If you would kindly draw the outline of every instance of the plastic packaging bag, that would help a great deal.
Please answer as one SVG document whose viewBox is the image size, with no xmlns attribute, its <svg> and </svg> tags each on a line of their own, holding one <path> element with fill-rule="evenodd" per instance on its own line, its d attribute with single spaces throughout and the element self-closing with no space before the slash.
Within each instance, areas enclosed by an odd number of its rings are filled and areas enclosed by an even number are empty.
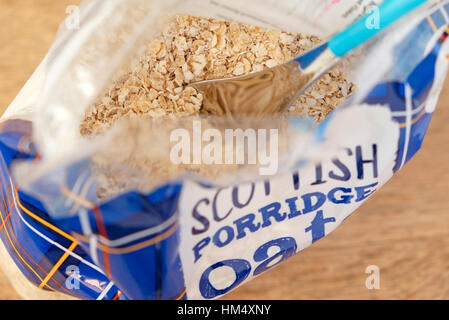
<svg viewBox="0 0 449 320">
<path fill-rule="evenodd" d="M 150 189 L 140 188 L 140 183 L 132 183 L 120 193 L 105 199 L 97 197 L 98 182 L 92 158 L 102 152 L 106 159 L 118 154 L 117 135 L 124 132 L 123 126 L 103 136 L 87 140 L 79 135 L 79 125 L 85 111 L 110 81 L 127 70 L 148 42 L 159 32 L 165 18 L 171 14 L 183 13 L 248 23 L 287 31 L 313 34 L 327 38 L 355 20 L 374 1 L 236 1 L 232 0 L 151 1 L 129 0 L 125 1 L 86 1 L 80 8 L 80 30 L 73 31 L 64 23 L 47 57 L 3 116 L 0 132 L 2 205 L 2 242 L 20 271 L 39 288 L 86 299 L 211 299 L 219 297 L 300 251 L 331 232 L 400 169 L 420 148 L 447 72 L 447 35 L 449 0 L 429 4 L 377 37 L 348 59 L 345 72 L 357 86 L 357 93 L 337 109 L 320 125 L 310 128 L 297 119 L 289 119 L 290 125 L 297 130 L 287 136 L 288 148 L 278 175 L 266 177 L 236 173 L 224 182 L 193 175 L 182 175 L 170 181 L 159 182 Z M 140 130 L 129 132 L 134 149 L 143 150 L 152 142 Z M 148 180 L 125 166 L 121 169 L 126 179 Z"/>
</svg>

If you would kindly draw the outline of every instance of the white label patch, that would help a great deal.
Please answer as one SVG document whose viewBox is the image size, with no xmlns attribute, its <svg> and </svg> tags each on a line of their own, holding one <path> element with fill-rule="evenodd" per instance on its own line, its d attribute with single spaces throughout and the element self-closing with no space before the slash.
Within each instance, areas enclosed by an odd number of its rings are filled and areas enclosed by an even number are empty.
<svg viewBox="0 0 449 320">
<path fill-rule="evenodd" d="M 340 110 L 331 120 L 325 134 L 324 148 L 330 144 L 337 146 L 335 155 L 327 160 L 317 164 L 311 163 L 295 173 L 276 176 L 264 182 L 251 183 L 223 188 L 207 188 L 191 180 L 185 183 L 180 206 L 181 246 L 181 256 L 188 297 L 192 299 L 211 299 L 219 297 L 255 276 L 275 266 L 331 232 L 352 212 L 392 176 L 396 156 L 399 133 L 398 125 L 393 122 L 388 107 L 359 106 Z"/>
</svg>

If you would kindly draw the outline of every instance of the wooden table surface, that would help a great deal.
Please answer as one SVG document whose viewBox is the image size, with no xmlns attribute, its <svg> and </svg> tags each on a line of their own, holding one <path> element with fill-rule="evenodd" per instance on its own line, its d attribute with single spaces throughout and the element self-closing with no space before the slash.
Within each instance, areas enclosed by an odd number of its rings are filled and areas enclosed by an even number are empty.
<svg viewBox="0 0 449 320">
<path fill-rule="evenodd" d="M 447 81 L 423 147 L 417 156 L 385 186 L 349 218 L 333 233 L 281 265 L 232 292 L 225 298 L 234 299 L 449 299 L 449 81 Z M 0 0 L 0 21 L 2 21 L 0 37 L 0 110 L 6 108 L 43 58 L 52 42 L 59 23 L 65 16 L 66 6 L 80 2 L 72 0 Z M 380 290 L 368 290 L 365 286 L 366 277 L 365 270 L 368 265 L 377 265 L 380 269 Z M 0 299 L 19 299 L 8 282 L 6 275 L 0 274 Z"/>
</svg>

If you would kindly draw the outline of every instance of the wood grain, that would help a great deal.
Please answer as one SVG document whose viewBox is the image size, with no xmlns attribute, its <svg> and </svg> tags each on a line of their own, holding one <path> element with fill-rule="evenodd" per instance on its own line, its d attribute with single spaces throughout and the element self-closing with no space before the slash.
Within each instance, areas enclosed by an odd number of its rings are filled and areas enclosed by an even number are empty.
<svg viewBox="0 0 449 320">
<path fill-rule="evenodd" d="M 449 92 L 449 81 L 447 81 L 423 148 L 415 158 L 385 186 L 330 235 L 281 265 L 229 294 L 226 299 L 449 299 Z M 77 0 L 0 0 L 0 20 L 2 24 L 0 38 L 0 111 L 7 107 L 45 55 L 56 33 L 58 25 L 65 15 L 67 5 L 78 4 Z M 365 288 L 365 268 L 370 265 L 379 265 L 381 273 L 381 290 L 370 291 Z M 0 275 L 0 299 L 19 299 L 7 280 L 7 275 Z"/>
</svg>

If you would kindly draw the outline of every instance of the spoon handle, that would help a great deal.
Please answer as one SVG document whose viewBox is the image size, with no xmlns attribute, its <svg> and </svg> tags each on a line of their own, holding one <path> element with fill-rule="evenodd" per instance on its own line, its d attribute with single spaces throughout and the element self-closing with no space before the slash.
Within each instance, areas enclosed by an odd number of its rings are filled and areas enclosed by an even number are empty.
<svg viewBox="0 0 449 320">
<path fill-rule="evenodd" d="M 371 14 L 367 14 L 358 20 L 342 32 L 334 36 L 328 43 L 328 47 L 337 57 L 341 57 L 373 37 L 380 32 L 421 5 L 429 0 L 387 0 L 378 7 L 378 12 L 374 12 Z M 374 19 L 378 17 L 379 25 L 377 26 L 373 25 L 371 19 Z"/>
</svg>

